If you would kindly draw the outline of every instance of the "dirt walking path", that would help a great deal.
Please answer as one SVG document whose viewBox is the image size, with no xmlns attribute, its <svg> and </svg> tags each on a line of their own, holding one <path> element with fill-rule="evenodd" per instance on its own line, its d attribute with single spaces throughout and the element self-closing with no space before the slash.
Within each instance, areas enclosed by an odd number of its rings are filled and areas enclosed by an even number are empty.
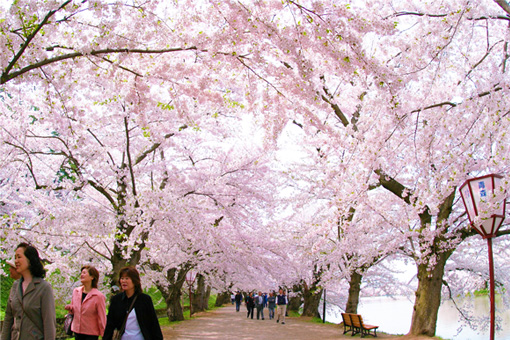
<svg viewBox="0 0 510 340">
<path fill-rule="evenodd" d="M 343 326 L 310 322 L 310 318 L 301 317 L 287 318 L 285 324 L 278 323 L 274 320 L 269 320 L 267 316 L 267 309 L 264 308 L 265 320 L 257 320 L 255 315 L 254 319 L 246 319 L 246 308 L 242 307 L 240 312 L 236 312 L 234 306 L 229 305 L 212 311 L 194 314 L 192 319 L 174 325 L 162 327 L 164 339 L 194 339 L 198 340 L 219 339 L 234 339 L 257 340 L 262 339 L 303 340 L 352 339 L 361 338 L 358 333 L 354 338 L 349 333 L 343 335 Z M 422 340 L 429 340 L 434 339 L 427 337 L 396 337 L 392 335 L 378 334 L 377 339 Z"/>
</svg>

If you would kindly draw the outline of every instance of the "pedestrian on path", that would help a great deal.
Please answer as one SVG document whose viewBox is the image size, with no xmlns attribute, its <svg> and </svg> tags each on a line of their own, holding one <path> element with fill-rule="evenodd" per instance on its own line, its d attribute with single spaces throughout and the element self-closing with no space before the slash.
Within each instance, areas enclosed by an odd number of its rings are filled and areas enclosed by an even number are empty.
<svg viewBox="0 0 510 340">
<path fill-rule="evenodd" d="M 269 320 L 274 319 L 274 312 L 276 305 L 276 297 L 275 297 L 273 292 L 271 292 L 270 291 L 269 296 L 267 299 L 269 315 Z"/>
<path fill-rule="evenodd" d="M 71 329 L 74 333 L 76 340 L 96 340 L 103 336 L 106 324 L 106 311 L 105 296 L 98 290 L 99 272 L 94 266 L 86 265 L 81 267 L 80 278 L 81 286 L 74 289 L 72 296 L 71 303 L 65 307 L 73 317 Z"/>
<path fill-rule="evenodd" d="M 123 339 L 163 340 L 163 336 L 161 330 L 151 297 L 143 292 L 139 273 L 134 266 L 129 266 L 121 269 L 119 273 L 119 282 L 122 292 L 116 295 L 111 298 L 107 320 L 106 328 L 104 332 L 103 340 L 107 340 L 118 339 L 114 335 L 115 331 L 119 331 Z"/>
<path fill-rule="evenodd" d="M 288 301 L 287 297 L 284 292 L 282 288 L 281 290 L 280 288 L 278 296 L 276 297 L 277 309 L 277 321 L 275 322 L 279 323 L 281 319 L 281 324 L 285 324 L 285 318 Z"/>
<path fill-rule="evenodd" d="M 243 294 L 239 291 L 238 290 L 235 296 L 236 310 L 236 312 L 239 312 L 241 303 L 242 303 L 243 298 L 242 295 Z"/>
<path fill-rule="evenodd" d="M 264 320 L 264 316 L 263 312 L 264 306 L 264 297 L 261 291 L 259 291 L 255 303 L 257 311 L 257 319 L 258 321 L 260 317 L 263 321 Z"/>
<path fill-rule="evenodd" d="M 251 291 L 247 297 L 246 296 L 245 302 L 246 300 L 247 314 L 247 319 L 251 314 L 251 319 L 253 319 L 253 315 L 254 311 L 255 303 L 254 299 L 253 294 Z"/>
<path fill-rule="evenodd" d="M 1 337 L 2 340 L 20 339 L 39 339 L 52 340 L 56 338 L 56 321 L 55 306 L 52 287 L 44 278 L 46 273 L 37 249 L 31 245 L 26 243 L 20 243 L 17 247 L 15 253 L 15 263 L 16 271 L 21 275 L 20 279 L 16 280 L 12 286 L 6 308 Z"/>
</svg>

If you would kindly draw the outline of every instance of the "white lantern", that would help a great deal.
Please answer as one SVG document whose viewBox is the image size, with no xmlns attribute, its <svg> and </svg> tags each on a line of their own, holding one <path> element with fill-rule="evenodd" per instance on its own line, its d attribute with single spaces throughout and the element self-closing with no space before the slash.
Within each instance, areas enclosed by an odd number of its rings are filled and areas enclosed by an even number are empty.
<svg viewBox="0 0 510 340">
<path fill-rule="evenodd" d="M 471 224 L 483 238 L 488 238 L 495 237 L 505 217 L 505 206 L 506 208 L 504 192 L 498 192 L 502 176 L 494 174 L 488 175 L 467 180 L 460 188 L 460 192 Z M 495 201 L 498 197 L 502 197 L 499 201 Z"/>
</svg>

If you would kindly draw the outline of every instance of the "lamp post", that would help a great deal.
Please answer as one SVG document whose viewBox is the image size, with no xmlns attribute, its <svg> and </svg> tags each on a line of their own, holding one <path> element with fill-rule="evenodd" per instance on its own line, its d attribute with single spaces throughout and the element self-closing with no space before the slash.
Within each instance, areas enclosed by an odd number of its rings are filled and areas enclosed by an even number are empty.
<svg viewBox="0 0 510 340">
<path fill-rule="evenodd" d="M 323 323 L 325 323 L 326 319 L 326 288 L 324 288 L 324 292 L 323 309 Z"/>
<path fill-rule="evenodd" d="M 186 277 L 186 281 L 188 285 L 189 290 L 189 294 L 190 312 L 190 319 L 192 315 L 192 288 L 196 277 L 196 273 L 192 270 L 191 270 L 187 272 Z"/>
<path fill-rule="evenodd" d="M 460 188 L 460 193 L 472 227 L 484 238 L 487 239 L 489 260 L 490 292 L 490 339 L 494 340 L 495 328 L 495 297 L 493 256 L 492 245 L 492 238 L 496 237 L 497 232 L 501 225 L 505 217 L 505 209 L 506 207 L 504 195 L 500 201 L 495 201 L 504 191 L 497 191 L 501 183 L 502 176 L 494 174 L 483 176 L 467 180 Z"/>
</svg>

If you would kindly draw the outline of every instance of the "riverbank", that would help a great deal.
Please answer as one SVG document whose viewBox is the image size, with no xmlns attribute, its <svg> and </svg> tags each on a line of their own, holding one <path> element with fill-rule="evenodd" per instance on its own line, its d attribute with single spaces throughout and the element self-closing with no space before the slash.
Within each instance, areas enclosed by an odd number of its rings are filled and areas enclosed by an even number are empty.
<svg viewBox="0 0 510 340">
<path fill-rule="evenodd" d="M 322 340 L 335 339 L 351 339 L 360 338 L 359 333 L 353 338 L 350 333 L 343 335 L 343 327 L 335 324 L 325 324 L 312 322 L 310 317 L 287 317 L 285 324 L 277 323 L 267 318 L 267 309 L 264 310 L 266 316 L 265 320 L 250 319 L 246 318 L 246 312 L 244 307 L 240 312 L 236 312 L 234 306 L 229 305 L 215 310 L 194 314 L 192 319 L 182 322 L 162 327 L 164 339 L 240 339 L 253 340 L 274 338 L 300 340 L 318 339 Z M 386 339 L 415 340 L 422 340 L 441 339 L 421 336 L 399 336 L 377 332 L 377 338 Z"/>
</svg>

